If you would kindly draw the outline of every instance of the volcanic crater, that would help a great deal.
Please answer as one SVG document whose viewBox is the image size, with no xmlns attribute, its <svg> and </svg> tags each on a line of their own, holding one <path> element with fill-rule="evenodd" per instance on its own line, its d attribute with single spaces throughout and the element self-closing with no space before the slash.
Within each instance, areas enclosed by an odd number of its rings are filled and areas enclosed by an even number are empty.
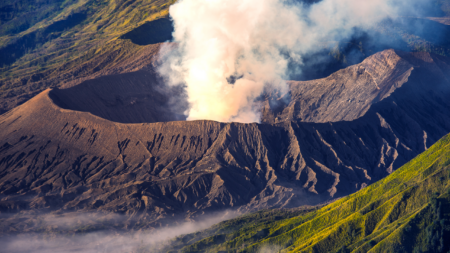
<svg viewBox="0 0 450 253">
<path fill-rule="evenodd" d="M 132 72 L 99 77 L 70 88 L 46 90 L 25 103 L 0 116 L 0 154 L 0 208 L 1 212 L 33 211 L 46 212 L 115 212 L 131 218 L 128 227 L 154 227 L 170 223 L 175 217 L 195 219 L 208 212 L 230 209 L 246 212 L 265 208 L 288 207 L 319 204 L 354 192 L 384 177 L 426 149 L 450 131 L 450 59 L 427 53 L 408 53 L 392 50 L 387 50 L 371 56 L 359 64 L 340 70 L 325 78 L 308 81 L 289 81 L 289 102 L 275 109 L 269 91 L 261 112 L 261 124 L 224 123 L 204 120 L 186 122 L 184 114 L 187 104 L 178 105 L 177 100 L 184 101 L 183 90 L 163 86 L 152 66 Z"/>
</svg>

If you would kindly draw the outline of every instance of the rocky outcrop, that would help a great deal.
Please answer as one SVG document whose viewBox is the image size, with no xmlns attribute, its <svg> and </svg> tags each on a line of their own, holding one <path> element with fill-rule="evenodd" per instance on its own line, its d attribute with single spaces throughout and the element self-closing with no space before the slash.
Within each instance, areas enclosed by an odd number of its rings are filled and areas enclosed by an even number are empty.
<svg viewBox="0 0 450 253">
<path fill-rule="evenodd" d="M 266 101 L 265 121 L 274 121 L 269 124 L 222 123 L 210 121 L 184 121 L 125 124 L 104 119 L 90 113 L 61 108 L 55 97 L 74 104 L 75 98 L 67 100 L 60 91 L 47 90 L 24 104 L 0 116 L 0 207 L 2 212 L 34 209 L 53 211 L 105 211 L 121 213 L 147 221 L 150 227 L 165 223 L 172 217 L 179 215 L 195 218 L 206 212 L 232 208 L 247 211 L 273 207 L 288 207 L 306 204 L 316 204 L 354 192 L 387 175 L 423 151 L 450 131 L 450 59 L 424 53 L 410 54 L 389 50 L 374 55 L 362 63 L 337 72 L 328 78 L 305 82 L 291 82 L 291 101 L 278 112 L 270 109 L 270 100 Z M 95 108 L 105 108 L 96 104 Z"/>
</svg>

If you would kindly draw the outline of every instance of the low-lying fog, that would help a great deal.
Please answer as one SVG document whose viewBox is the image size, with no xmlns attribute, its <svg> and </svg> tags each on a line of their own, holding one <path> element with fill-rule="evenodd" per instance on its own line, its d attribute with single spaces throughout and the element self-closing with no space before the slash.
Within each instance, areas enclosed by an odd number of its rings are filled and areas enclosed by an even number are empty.
<svg viewBox="0 0 450 253">
<path fill-rule="evenodd" d="M 106 252 L 110 253 L 135 252 L 162 252 L 165 246 L 171 244 L 170 240 L 180 235 L 187 234 L 202 230 L 222 221 L 233 218 L 239 214 L 232 211 L 203 215 L 200 221 L 182 221 L 167 227 L 140 229 L 135 225 L 140 221 L 121 215 L 115 214 L 85 213 L 49 214 L 0 214 L 0 225 L 3 230 L 0 235 L 1 252 L 9 253 L 28 252 L 44 253 L 57 252 Z M 125 224 L 134 224 L 133 229 L 127 229 Z"/>
</svg>

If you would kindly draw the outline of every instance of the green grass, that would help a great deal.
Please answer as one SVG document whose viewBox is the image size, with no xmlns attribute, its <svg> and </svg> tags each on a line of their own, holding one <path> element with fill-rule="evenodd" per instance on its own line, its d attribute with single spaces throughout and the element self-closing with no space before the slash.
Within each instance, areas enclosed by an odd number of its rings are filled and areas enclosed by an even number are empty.
<svg viewBox="0 0 450 253">
<path fill-rule="evenodd" d="M 265 211 L 220 223 L 209 229 L 198 233 L 179 237 L 173 241 L 172 248 L 183 252 L 257 252 L 267 246 L 276 246 L 284 252 L 448 252 L 450 248 L 450 181 L 450 135 L 447 135 L 428 150 L 394 172 L 386 178 L 363 189 L 356 193 L 315 210 L 304 210 L 298 215 L 292 216 L 276 212 L 284 212 L 281 210 Z M 262 214 L 266 216 L 257 217 Z"/>
<path fill-rule="evenodd" d="M 92 74 L 95 67 L 97 71 L 107 68 L 116 62 L 134 57 L 143 47 L 119 37 L 148 22 L 167 16 L 169 7 L 176 0 L 54 0 L 42 0 L 38 1 L 22 0 L 16 1 L 6 0 L 0 4 L 0 8 L 8 10 L 5 15 L 0 15 L 0 98 L 13 97 L 59 85 L 65 76 L 69 79 L 78 78 Z M 83 69 L 82 65 L 94 61 L 97 65 Z M 44 81 L 55 79 L 57 83 Z M 27 25 L 20 25 L 23 21 Z"/>
</svg>

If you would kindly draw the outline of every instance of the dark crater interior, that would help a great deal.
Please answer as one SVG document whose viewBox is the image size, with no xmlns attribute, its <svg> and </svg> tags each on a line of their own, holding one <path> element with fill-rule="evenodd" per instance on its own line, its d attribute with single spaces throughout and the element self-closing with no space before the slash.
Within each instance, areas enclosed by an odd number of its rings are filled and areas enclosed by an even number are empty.
<svg viewBox="0 0 450 253">
<path fill-rule="evenodd" d="M 148 22 L 144 24 L 121 36 L 120 39 L 130 39 L 134 43 L 140 45 L 146 45 L 160 43 L 172 40 L 172 34 L 174 30 L 173 23 L 170 19 L 166 18 L 161 18 L 156 20 Z"/>
<path fill-rule="evenodd" d="M 142 70 L 136 72 L 106 76 L 86 81 L 79 85 L 65 89 L 55 89 L 50 92 L 50 97 L 54 103 L 63 108 L 73 110 L 88 112 L 92 114 L 111 121 L 123 123 L 148 123 L 186 120 L 186 116 L 182 113 L 187 109 L 187 103 L 182 90 L 176 87 L 165 87 L 153 71 Z"/>
</svg>

